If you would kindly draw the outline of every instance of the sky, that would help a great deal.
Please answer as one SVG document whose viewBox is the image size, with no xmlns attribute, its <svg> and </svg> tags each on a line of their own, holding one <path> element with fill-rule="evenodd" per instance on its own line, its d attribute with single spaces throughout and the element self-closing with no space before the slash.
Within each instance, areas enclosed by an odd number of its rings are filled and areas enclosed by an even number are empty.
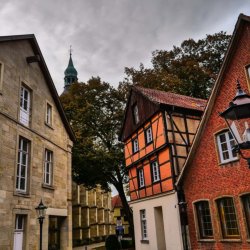
<svg viewBox="0 0 250 250">
<path fill-rule="evenodd" d="M 150 68 L 152 52 L 157 49 L 170 50 L 174 45 L 179 46 L 183 40 L 190 38 L 198 39 L 203 38 L 208 34 L 213 34 L 222 30 L 231 35 L 240 12 L 250 16 L 250 0 L 119 0 L 10 0 L 6 1 L 0 0 L 1 5 L 0 12 L 1 36 L 8 35 L 35 34 L 37 40 L 40 47 L 59 95 L 63 90 L 64 82 L 64 71 L 68 65 L 70 44 L 73 50 L 72 55 L 74 65 L 78 72 L 78 81 L 85 82 L 93 76 L 99 76 L 102 80 L 110 83 L 116 87 L 125 77 L 124 70 L 125 66 L 138 68 L 140 63 Z"/>
</svg>

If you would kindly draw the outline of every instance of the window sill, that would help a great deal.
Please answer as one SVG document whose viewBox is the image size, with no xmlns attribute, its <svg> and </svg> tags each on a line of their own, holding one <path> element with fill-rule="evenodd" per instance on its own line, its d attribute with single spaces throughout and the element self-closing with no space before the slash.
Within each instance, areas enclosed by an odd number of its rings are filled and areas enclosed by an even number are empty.
<svg viewBox="0 0 250 250">
<path fill-rule="evenodd" d="M 240 239 L 221 239 L 220 242 L 229 242 L 230 243 L 235 242 L 239 242 L 239 243 L 243 241 Z"/>
<path fill-rule="evenodd" d="M 219 166 L 223 166 L 231 164 L 239 161 L 239 158 L 235 159 L 233 159 L 229 161 L 221 163 L 219 163 Z"/>
<path fill-rule="evenodd" d="M 140 242 L 143 244 L 149 244 L 149 240 L 141 240 Z"/>
<path fill-rule="evenodd" d="M 205 242 L 210 243 L 217 242 L 213 239 L 199 239 L 198 242 Z"/>
<path fill-rule="evenodd" d="M 13 195 L 16 196 L 27 198 L 31 198 L 30 194 L 24 193 L 19 191 L 15 191 Z"/>
<path fill-rule="evenodd" d="M 44 188 L 52 190 L 55 190 L 55 187 L 53 186 L 48 185 L 43 183 L 42 186 Z"/>
<path fill-rule="evenodd" d="M 54 128 L 52 127 L 53 126 L 45 122 L 45 125 L 51 129 L 54 130 Z"/>
</svg>

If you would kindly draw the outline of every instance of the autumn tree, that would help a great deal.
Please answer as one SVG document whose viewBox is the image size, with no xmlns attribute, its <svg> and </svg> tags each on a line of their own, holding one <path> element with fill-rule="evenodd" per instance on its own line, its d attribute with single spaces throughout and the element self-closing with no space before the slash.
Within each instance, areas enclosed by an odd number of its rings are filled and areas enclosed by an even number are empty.
<svg viewBox="0 0 250 250">
<path fill-rule="evenodd" d="M 109 184 L 113 184 L 117 190 L 121 198 L 123 206 L 129 222 L 131 229 L 133 229 L 133 221 L 131 209 L 129 208 L 124 191 L 123 186 L 127 179 L 127 174 L 124 163 L 123 148 L 122 143 L 118 141 L 118 135 L 120 131 L 124 107 L 124 101 L 121 94 L 109 84 L 100 80 L 102 79 L 98 78 L 92 78 L 86 83 L 77 83 L 72 85 L 61 97 L 62 102 L 67 116 L 76 136 L 77 140 L 73 148 L 72 164 L 73 172 L 73 179 L 79 184 L 83 184 L 88 187 L 92 188 L 97 184 L 101 184 L 103 188 L 109 189 Z"/>
<path fill-rule="evenodd" d="M 125 72 L 126 76 L 124 80 L 120 85 L 120 89 L 135 84 L 145 87 L 174 92 L 181 94 L 205 99 L 209 97 L 211 90 L 221 66 L 231 36 L 226 34 L 225 32 L 220 32 L 212 35 L 207 35 L 206 38 L 196 41 L 192 39 L 185 40 L 179 47 L 174 46 L 172 50 L 157 50 L 152 53 L 152 68 L 146 68 L 141 63 L 139 69 L 125 67 Z"/>
</svg>

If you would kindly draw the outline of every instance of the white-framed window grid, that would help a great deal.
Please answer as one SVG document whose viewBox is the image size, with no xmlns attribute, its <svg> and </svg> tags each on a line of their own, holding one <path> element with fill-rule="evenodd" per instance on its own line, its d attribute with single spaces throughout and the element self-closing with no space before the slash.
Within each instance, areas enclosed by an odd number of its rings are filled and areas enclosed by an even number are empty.
<svg viewBox="0 0 250 250">
<path fill-rule="evenodd" d="M 132 144 L 133 152 L 134 153 L 135 153 L 139 151 L 139 143 L 138 138 L 136 138 L 132 140 L 133 146 Z"/>
<path fill-rule="evenodd" d="M 153 141 L 152 128 L 153 127 L 148 127 L 145 132 L 146 136 L 146 144 L 148 144 L 152 142 Z"/>
<path fill-rule="evenodd" d="M 140 188 L 145 186 L 144 177 L 144 173 L 142 168 L 138 170 L 138 174 L 139 186 Z"/>
<path fill-rule="evenodd" d="M 20 102 L 20 112 L 19 121 L 26 126 L 29 126 L 30 114 L 31 95 L 31 92 L 26 87 L 22 86 L 21 85 Z"/>
<path fill-rule="evenodd" d="M 147 224 L 146 215 L 146 210 L 144 209 L 142 210 L 140 210 L 141 227 L 142 240 L 147 240 L 148 238 Z"/>
<path fill-rule="evenodd" d="M 232 135 L 230 131 L 226 131 L 217 135 L 218 151 L 219 151 L 220 161 L 222 163 L 226 163 L 238 159 L 237 154 L 234 150 L 233 152 L 233 148 L 235 144 L 235 140 Z"/>
<path fill-rule="evenodd" d="M 133 113 L 135 124 L 138 124 L 140 120 L 139 117 L 139 112 L 138 107 L 139 106 L 135 105 L 133 107 Z"/>
<path fill-rule="evenodd" d="M 152 171 L 153 182 L 156 182 L 160 180 L 160 175 L 159 166 L 157 161 L 155 161 L 151 163 L 151 167 Z"/>
<path fill-rule="evenodd" d="M 53 166 L 53 152 L 47 149 L 45 149 L 45 153 L 44 170 L 44 184 L 49 185 L 51 186 L 52 184 Z"/>
<path fill-rule="evenodd" d="M 50 125 L 51 127 L 52 123 L 52 106 L 48 103 L 47 102 L 46 109 L 46 124 Z"/>
<path fill-rule="evenodd" d="M 19 140 L 18 160 L 17 164 L 16 183 L 16 190 L 22 192 L 27 192 L 28 173 L 29 163 L 29 153 L 30 143 L 27 139 L 20 137 Z"/>
</svg>

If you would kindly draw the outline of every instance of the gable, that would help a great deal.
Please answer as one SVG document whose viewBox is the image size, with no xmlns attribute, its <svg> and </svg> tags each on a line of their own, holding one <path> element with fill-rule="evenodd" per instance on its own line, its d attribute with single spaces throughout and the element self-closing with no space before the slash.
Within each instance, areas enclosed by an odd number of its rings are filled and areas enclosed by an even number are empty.
<svg viewBox="0 0 250 250">
<path fill-rule="evenodd" d="M 224 128 L 227 128 L 225 121 L 219 116 L 219 112 L 221 112 L 227 108 L 230 102 L 234 97 L 236 93 L 236 82 L 239 80 L 243 89 L 249 89 L 249 78 L 246 73 L 246 66 L 250 64 L 250 18 L 241 14 L 238 19 L 229 47 L 225 56 L 224 61 L 218 76 L 211 95 L 199 128 L 195 138 L 195 140 L 183 169 L 177 181 L 177 185 L 179 185 L 187 179 L 190 171 L 194 174 L 194 167 L 196 171 L 205 171 L 202 173 L 210 174 L 207 168 L 198 169 L 198 163 L 196 167 L 194 162 L 202 161 L 204 155 L 202 148 L 206 148 L 210 151 L 205 153 L 205 155 L 209 155 L 205 161 L 208 166 L 209 164 L 209 159 L 212 155 L 215 159 L 211 161 L 211 166 L 215 166 L 218 170 L 218 158 L 216 154 L 216 145 L 214 139 L 216 133 Z"/>
<path fill-rule="evenodd" d="M 13 50 L 9 51 L 10 55 L 12 56 L 16 53 L 22 53 L 22 57 L 17 63 L 21 66 L 29 64 L 33 68 L 36 63 L 40 69 L 54 102 L 64 126 L 71 140 L 75 142 L 75 137 L 73 132 L 69 124 L 61 104 L 59 97 L 52 79 L 38 44 L 34 35 L 32 34 L 30 35 L 5 36 L 0 36 L 0 44 L 9 44 L 14 43 L 18 51 Z M 22 50 L 22 46 L 27 46 L 25 45 L 29 44 L 30 48 L 25 51 Z M 32 51 L 28 56 L 26 53 L 28 51 Z M 11 66 L 11 61 L 10 64 Z"/>
<path fill-rule="evenodd" d="M 133 88 L 132 88 L 130 92 L 130 96 L 129 96 L 126 108 L 125 117 L 124 116 L 123 126 L 120 138 L 120 140 L 124 142 L 127 138 L 131 136 L 131 135 L 157 112 L 160 110 L 160 105 L 155 103 L 151 101 Z M 135 123 L 134 119 L 133 108 L 136 104 L 138 108 L 139 118 L 139 122 Z"/>
</svg>

